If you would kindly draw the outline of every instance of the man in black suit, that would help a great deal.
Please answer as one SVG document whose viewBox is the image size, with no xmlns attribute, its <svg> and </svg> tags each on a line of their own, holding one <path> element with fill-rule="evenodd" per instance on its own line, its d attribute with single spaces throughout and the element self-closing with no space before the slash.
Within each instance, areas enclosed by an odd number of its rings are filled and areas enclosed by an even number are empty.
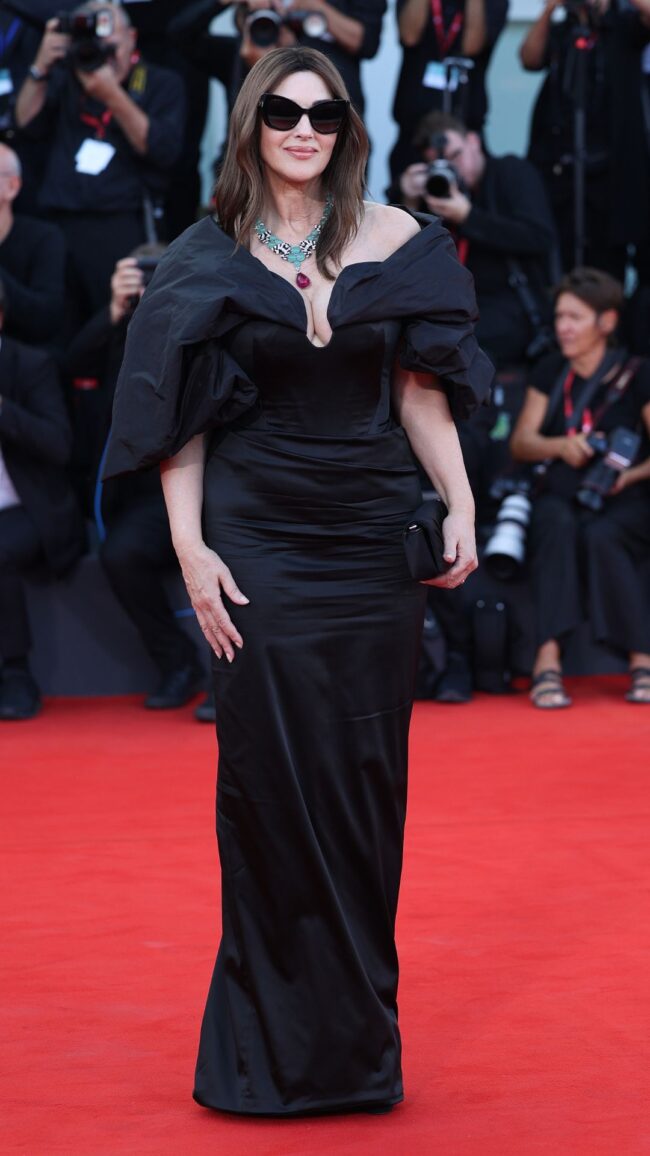
<svg viewBox="0 0 650 1156">
<path fill-rule="evenodd" d="M 83 524 L 65 470 L 71 447 L 71 433 L 54 363 L 42 352 L 30 349 L 4 336 L 0 338 L 0 721 L 32 718 L 40 708 L 40 693 L 28 666 L 28 654 L 31 643 L 22 576 L 34 563 L 44 563 L 54 576 L 65 572 L 82 553 L 84 542 Z M 4 312 L 4 292 L 0 287 L 0 330 Z"/>
</svg>

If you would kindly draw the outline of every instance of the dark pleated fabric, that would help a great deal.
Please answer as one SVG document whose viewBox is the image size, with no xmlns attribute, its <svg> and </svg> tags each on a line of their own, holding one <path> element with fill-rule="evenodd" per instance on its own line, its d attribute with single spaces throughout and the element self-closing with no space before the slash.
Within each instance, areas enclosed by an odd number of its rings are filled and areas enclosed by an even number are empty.
<svg viewBox="0 0 650 1156">
<path fill-rule="evenodd" d="M 196 432 L 209 431 L 204 484 L 204 537 L 224 559 L 251 604 L 228 607 L 245 641 L 234 662 L 213 659 L 218 739 L 217 830 L 222 876 L 222 935 L 202 1025 L 193 1096 L 203 1105 L 243 1113 L 284 1115 L 396 1103 L 403 1097 L 397 1001 L 398 965 L 394 937 L 406 809 L 408 732 L 426 590 L 407 574 L 402 531 L 421 499 L 417 472 L 405 433 L 392 415 L 390 391 L 394 362 L 443 374 L 455 412 L 465 412 L 485 397 L 492 371 L 471 336 L 475 306 L 467 274 L 452 257 L 447 236 L 437 223 L 424 221 L 422 232 L 386 261 L 347 266 L 334 286 L 328 315 L 334 332 L 328 347 L 316 348 L 307 340 L 305 303 L 298 290 L 227 239 L 209 221 L 175 244 L 135 314 L 118 391 L 106 475 L 140 466 L 175 452 Z"/>
</svg>

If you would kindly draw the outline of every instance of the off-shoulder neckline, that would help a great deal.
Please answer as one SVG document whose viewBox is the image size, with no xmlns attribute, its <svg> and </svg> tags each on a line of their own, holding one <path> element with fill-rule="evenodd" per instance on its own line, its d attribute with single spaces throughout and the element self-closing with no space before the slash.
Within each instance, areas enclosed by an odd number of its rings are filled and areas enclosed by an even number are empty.
<svg viewBox="0 0 650 1156">
<path fill-rule="evenodd" d="M 414 234 L 403 242 L 384 258 L 377 260 L 368 260 L 349 263 L 342 268 L 334 281 L 327 307 L 326 314 L 332 333 L 330 340 L 323 345 L 316 345 L 309 337 L 307 332 L 309 319 L 304 298 L 298 288 L 294 286 L 281 274 L 270 269 L 243 245 L 233 252 L 245 254 L 245 259 L 255 262 L 255 266 L 269 276 L 286 286 L 293 300 L 299 301 L 305 324 L 300 326 L 306 340 L 312 348 L 319 350 L 327 349 L 331 343 L 336 328 L 332 320 L 331 311 L 343 276 L 352 270 L 367 269 L 383 272 L 384 268 L 426 234 L 439 223 L 435 218 L 429 220 Z M 425 215 L 415 213 L 401 206 L 397 206 L 416 220 L 421 221 Z M 223 236 L 227 236 L 223 231 L 214 215 L 210 214 L 209 218 Z"/>
</svg>

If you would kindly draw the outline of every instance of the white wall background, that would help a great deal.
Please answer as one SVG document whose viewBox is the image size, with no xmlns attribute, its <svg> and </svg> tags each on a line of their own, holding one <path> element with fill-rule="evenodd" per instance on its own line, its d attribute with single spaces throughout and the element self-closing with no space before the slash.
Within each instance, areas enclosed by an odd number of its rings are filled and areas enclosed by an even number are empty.
<svg viewBox="0 0 650 1156">
<path fill-rule="evenodd" d="M 524 155 L 527 145 L 528 125 L 532 104 L 541 80 L 541 75 L 524 73 L 516 53 L 531 21 L 541 10 L 543 0 L 511 0 L 508 23 L 497 44 L 488 73 L 488 88 L 490 108 L 486 131 L 488 147 L 497 154 L 508 152 Z M 394 0 L 389 0 L 389 8 L 385 17 L 380 49 L 376 57 L 362 64 L 363 85 L 366 97 L 366 123 L 373 145 L 369 174 L 370 193 L 376 200 L 383 200 L 388 178 L 387 159 L 396 136 L 396 128 L 390 113 L 400 65 L 401 53 L 397 35 Z M 206 199 L 211 185 L 211 161 L 218 151 L 226 130 L 226 105 L 221 86 L 213 81 L 210 112 L 204 140 L 203 157 L 204 192 Z M 213 23 L 213 30 L 224 32 L 231 28 L 231 13 L 227 12 Z"/>
</svg>

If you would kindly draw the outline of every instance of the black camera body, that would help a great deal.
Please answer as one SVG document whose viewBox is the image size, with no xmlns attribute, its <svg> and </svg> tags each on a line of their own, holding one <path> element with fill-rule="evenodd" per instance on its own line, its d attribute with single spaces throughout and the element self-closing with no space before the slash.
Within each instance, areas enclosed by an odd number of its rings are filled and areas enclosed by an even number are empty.
<svg viewBox="0 0 650 1156">
<path fill-rule="evenodd" d="M 327 21 L 323 15 L 317 12 L 297 9 L 280 16 L 274 9 L 259 9 L 250 13 L 246 18 L 246 22 L 252 42 L 259 48 L 267 48 L 275 46 L 278 42 L 282 26 L 290 28 L 297 35 L 303 33 L 308 36 L 316 38 L 321 36 L 327 29 Z"/>
<path fill-rule="evenodd" d="M 109 9 L 96 12 L 62 12 L 57 15 L 58 31 L 71 37 L 71 46 L 66 60 L 74 70 L 90 73 L 99 70 L 115 53 L 115 47 L 106 41 L 114 33 L 114 19 L 113 14 Z"/>
<path fill-rule="evenodd" d="M 602 510 L 605 498 L 611 491 L 619 473 L 631 466 L 639 451 L 641 438 L 639 434 L 624 427 L 617 427 L 609 436 L 600 432 L 591 433 L 587 438 L 587 442 L 598 456 L 598 460 L 592 464 L 586 472 L 581 486 L 576 495 L 576 500 L 583 506 L 596 512 Z"/>
<path fill-rule="evenodd" d="M 451 196 L 452 185 L 458 185 L 458 177 L 452 166 L 443 158 L 430 163 L 427 171 L 426 184 L 426 191 L 431 196 L 444 199 Z"/>
</svg>

